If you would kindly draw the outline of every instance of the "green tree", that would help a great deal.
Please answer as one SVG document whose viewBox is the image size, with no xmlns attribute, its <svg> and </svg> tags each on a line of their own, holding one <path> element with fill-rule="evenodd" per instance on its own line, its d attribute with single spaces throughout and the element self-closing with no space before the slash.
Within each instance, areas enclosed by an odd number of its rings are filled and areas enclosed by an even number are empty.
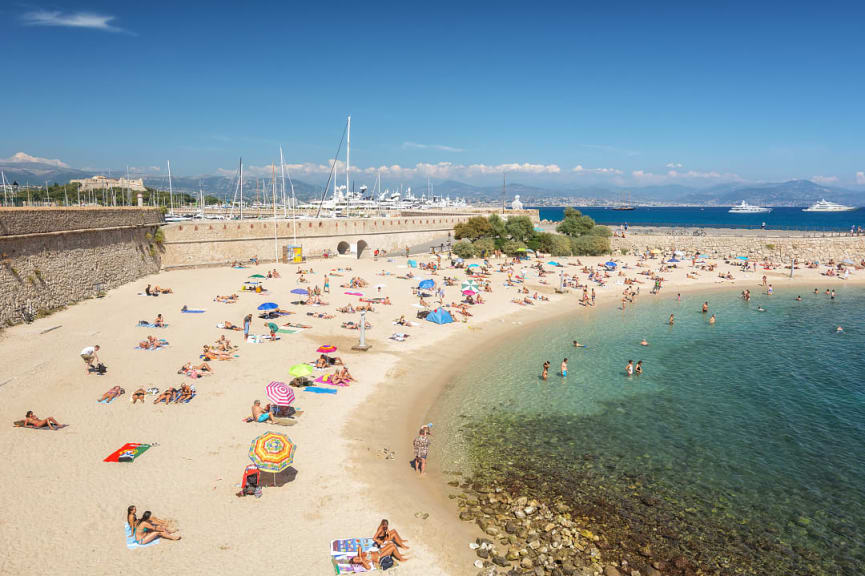
<svg viewBox="0 0 865 576">
<path fill-rule="evenodd" d="M 452 249 L 453 253 L 462 258 L 472 258 L 475 254 L 475 248 L 472 243 L 466 240 L 461 240 L 454 243 Z"/>
<path fill-rule="evenodd" d="M 476 256 L 484 257 L 492 253 L 495 249 L 495 241 L 491 238 L 481 238 L 474 241 L 473 246 Z"/>
<path fill-rule="evenodd" d="M 562 222 L 557 226 L 556 230 L 561 233 L 571 237 L 577 237 L 587 233 L 593 228 L 595 224 L 593 219 L 587 216 L 581 215 L 577 216 L 572 213 L 564 218 Z M 572 212 L 579 214 L 576 210 Z"/>
<path fill-rule="evenodd" d="M 491 213 L 488 219 L 492 232 L 493 236 L 496 238 L 506 238 L 507 234 L 507 231 L 505 223 L 499 215 L 495 213 Z"/>
<path fill-rule="evenodd" d="M 528 216 L 516 216 L 508 218 L 505 227 L 511 239 L 521 242 L 525 242 L 534 236 L 534 224 Z"/>
<path fill-rule="evenodd" d="M 517 240 L 508 240 L 503 244 L 502 249 L 507 255 L 513 256 L 524 253 L 527 246 L 522 242 Z"/>
<path fill-rule="evenodd" d="M 548 252 L 553 256 L 570 256 L 572 253 L 571 243 L 568 237 L 561 235 L 551 235 L 551 246 Z"/>
<path fill-rule="evenodd" d="M 492 230 L 490 223 L 487 219 L 481 216 L 470 217 L 466 222 L 457 223 L 454 229 L 454 234 L 457 239 L 463 239 L 474 240 L 491 234 Z"/>
<path fill-rule="evenodd" d="M 595 225 L 589 230 L 588 234 L 601 237 L 608 238 L 612 236 L 612 232 L 607 226 L 599 225 Z"/>
<path fill-rule="evenodd" d="M 597 256 L 609 253 L 610 249 L 610 242 L 609 238 L 589 234 L 578 237 L 570 237 L 571 249 L 574 255 L 581 256 Z"/>
<path fill-rule="evenodd" d="M 551 253 L 553 245 L 553 239 L 556 235 L 552 233 L 546 232 L 541 232 L 536 235 L 537 245 L 536 249 L 542 252 L 547 253 Z"/>
</svg>

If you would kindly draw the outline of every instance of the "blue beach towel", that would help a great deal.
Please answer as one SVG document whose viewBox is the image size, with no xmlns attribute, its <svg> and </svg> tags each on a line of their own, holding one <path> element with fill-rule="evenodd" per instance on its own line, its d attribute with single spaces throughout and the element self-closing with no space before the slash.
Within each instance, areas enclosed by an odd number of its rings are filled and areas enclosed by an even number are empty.
<svg viewBox="0 0 865 576">
<path fill-rule="evenodd" d="M 304 387 L 304 391 L 309 392 L 320 394 L 336 394 L 337 390 L 335 389 L 318 387 L 314 386 Z"/>
<path fill-rule="evenodd" d="M 169 326 L 166 324 L 162 326 L 158 326 L 152 323 L 140 322 L 136 325 L 139 327 L 157 328 L 161 328 Z"/>
<path fill-rule="evenodd" d="M 181 309 L 182 314 L 183 313 L 202 313 L 206 312 L 206 309 L 193 309 L 187 308 L 185 309 Z"/>
<path fill-rule="evenodd" d="M 131 528 L 129 524 L 125 523 L 126 546 L 129 549 L 143 548 L 158 544 L 160 537 L 144 545 L 137 544 L 133 537 Z"/>
</svg>

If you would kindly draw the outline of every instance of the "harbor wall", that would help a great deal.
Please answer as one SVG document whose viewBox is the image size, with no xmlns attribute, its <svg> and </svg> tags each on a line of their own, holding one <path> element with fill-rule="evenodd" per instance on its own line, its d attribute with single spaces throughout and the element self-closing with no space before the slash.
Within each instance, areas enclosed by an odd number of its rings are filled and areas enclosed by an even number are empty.
<svg viewBox="0 0 865 576">
<path fill-rule="evenodd" d="M 766 258 L 781 262 L 788 262 L 794 257 L 800 262 L 817 260 L 823 263 L 833 259 L 838 262 L 848 257 L 858 263 L 865 258 L 865 236 L 836 235 L 826 236 L 767 231 L 727 231 L 719 234 L 707 231 L 705 235 L 675 234 L 670 231 L 658 230 L 652 233 L 640 232 L 628 233 L 625 238 L 611 237 L 611 249 L 614 254 L 622 254 L 623 250 L 631 254 L 657 249 L 667 252 L 678 250 L 688 253 L 696 251 L 714 258 L 735 258 L 741 256 L 762 260 Z"/>
<path fill-rule="evenodd" d="M 116 208 L 86 207 L 50 208 L 0 208 L 0 326 L 20 323 L 81 300 L 97 296 L 109 289 L 158 271 L 161 265 L 161 249 L 156 241 L 158 228 L 164 219 L 159 208 L 120 207 Z"/>
<path fill-rule="evenodd" d="M 163 228 L 165 238 L 162 264 L 165 269 L 183 267 L 216 265 L 239 261 L 247 261 L 254 256 L 264 261 L 283 257 L 283 247 L 295 244 L 301 246 L 306 257 L 318 257 L 327 253 L 331 255 L 348 254 L 359 258 L 372 257 L 375 250 L 385 250 L 392 253 L 404 253 L 406 249 L 452 239 L 454 226 L 472 217 L 486 214 L 472 211 L 466 213 L 450 214 L 427 212 L 406 213 L 386 218 L 349 218 L 310 220 L 245 220 L 241 221 L 201 220 L 166 224 Z M 534 210 L 514 211 L 510 210 L 505 213 L 505 217 L 517 214 L 529 216 L 538 223 L 538 212 Z"/>
</svg>

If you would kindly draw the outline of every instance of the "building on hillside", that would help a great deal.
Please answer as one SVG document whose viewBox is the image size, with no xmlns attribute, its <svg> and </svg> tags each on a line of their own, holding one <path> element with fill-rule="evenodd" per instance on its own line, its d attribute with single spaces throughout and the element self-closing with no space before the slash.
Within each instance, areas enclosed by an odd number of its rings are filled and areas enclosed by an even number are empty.
<svg viewBox="0 0 865 576">
<path fill-rule="evenodd" d="M 70 184 L 79 184 L 79 190 L 83 192 L 94 190 L 110 189 L 112 188 L 143 192 L 146 190 L 142 178 L 137 179 L 117 178 L 110 178 L 100 175 L 89 178 L 70 180 Z"/>
</svg>

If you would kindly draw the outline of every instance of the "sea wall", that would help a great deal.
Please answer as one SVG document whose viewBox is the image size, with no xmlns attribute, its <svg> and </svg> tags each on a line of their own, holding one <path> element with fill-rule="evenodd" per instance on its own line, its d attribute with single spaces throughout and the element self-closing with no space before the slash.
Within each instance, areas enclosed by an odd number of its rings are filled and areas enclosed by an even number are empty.
<svg viewBox="0 0 865 576">
<path fill-rule="evenodd" d="M 718 232 L 707 231 L 706 235 L 676 234 L 671 230 L 663 231 L 658 230 L 651 232 L 636 231 L 627 234 L 625 238 L 611 238 L 611 248 L 614 254 L 621 254 L 623 250 L 632 253 L 655 249 L 667 252 L 679 250 L 689 253 L 698 252 L 716 258 L 733 258 L 740 256 L 761 259 L 766 258 L 787 262 L 792 258 L 802 261 L 818 260 L 824 262 L 833 259 L 837 261 L 848 258 L 858 262 L 865 258 L 865 236 L 823 236 L 769 231 L 747 232 L 730 231 Z"/>
<path fill-rule="evenodd" d="M 165 252 L 161 255 L 163 268 L 171 268 L 222 264 L 257 257 L 263 260 L 274 260 L 277 254 L 282 259 L 284 247 L 295 244 L 302 247 L 304 255 L 311 257 L 322 256 L 326 251 L 332 255 L 347 254 L 359 257 L 371 257 L 376 249 L 402 254 L 407 249 L 432 243 L 445 242 L 452 238 L 454 225 L 480 214 L 475 212 L 450 214 L 416 212 L 387 218 L 350 218 L 290 221 L 286 220 L 248 220 L 238 221 L 202 220 L 168 224 L 163 227 Z M 537 223 L 537 211 L 521 211 L 520 214 L 530 215 Z M 507 210 L 506 216 L 515 213 Z"/>
<path fill-rule="evenodd" d="M 0 208 L 0 326 L 22 322 L 83 299 L 94 297 L 109 289 L 158 271 L 161 264 L 161 249 L 155 241 L 156 232 L 163 219 L 158 208 L 76 208 Z"/>
</svg>

